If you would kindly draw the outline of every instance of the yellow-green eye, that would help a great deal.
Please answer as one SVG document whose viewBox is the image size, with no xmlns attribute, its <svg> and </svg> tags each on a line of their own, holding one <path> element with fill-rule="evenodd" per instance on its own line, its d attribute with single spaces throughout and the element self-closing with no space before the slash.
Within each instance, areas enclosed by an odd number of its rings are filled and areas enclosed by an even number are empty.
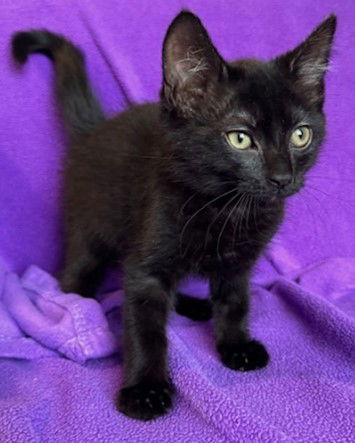
<svg viewBox="0 0 355 443">
<path fill-rule="evenodd" d="M 300 148 L 302 148 L 309 144 L 309 143 L 311 139 L 312 133 L 310 128 L 306 126 L 301 126 L 294 130 L 294 131 L 291 136 L 291 141 L 294 146 Z"/>
<path fill-rule="evenodd" d="M 241 131 L 233 131 L 226 134 L 227 136 L 228 141 L 232 147 L 242 150 L 250 148 L 252 145 L 252 140 L 250 136 L 245 133 Z"/>
</svg>

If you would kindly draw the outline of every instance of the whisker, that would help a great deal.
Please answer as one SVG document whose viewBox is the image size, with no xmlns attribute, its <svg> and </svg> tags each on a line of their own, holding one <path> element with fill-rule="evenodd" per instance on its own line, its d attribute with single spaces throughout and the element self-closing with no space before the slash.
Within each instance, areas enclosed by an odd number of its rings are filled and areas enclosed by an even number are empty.
<svg viewBox="0 0 355 443">
<path fill-rule="evenodd" d="M 235 245 L 237 228 L 243 215 L 243 214 L 242 210 L 240 213 L 237 213 L 237 217 L 235 221 L 233 232 L 233 248 Z M 243 202 L 244 199 L 245 201 L 245 193 L 243 193 L 241 198 L 238 202 L 238 206 L 242 206 Z M 239 236 L 239 233 L 238 234 Z"/>
<path fill-rule="evenodd" d="M 204 246 L 204 250 L 206 249 L 208 241 L 208 237 L 211 229 L 213 225 L 219 217 L 233 200 L 236 196 L 241 195 L 238 191 L 237 194 L 230 199 L 222 208 L 213 219 L 211 223 L 209 225 L 206 231 Z"/>
<path fill-rule="evenodd" d="M 170 156 L 163 156 L 145 155 L 140 155 L 130 154 L 118 153 L 114 155 L 117 157 L 138 158 L 147 159 L 156 159 L 169 160 L 177 157 L 171 154 Z"/>
<path fill-rule="evenodd" d="M 219 251 L 220 242 L 224 231 L 227 225 L 229 220 L 236 209 L 239 201 L 238 199 L 238 203 L 237 201 L 234 206 L 229 213 L 220 231 L 217 242 L 216 249 L 217 258 L 221 261 L 221 257 Z M 237 195 L 233 197 L 233 199 L 238 197 L 239 195 L 238 193 Z"/>
<path fill-rule="evenodd" d="M 183 215 L 183 212 L 185 208 L 188 204 L 195 196 L 200 195 L 201 195 L 201 191 L 197 191 L 189 197 L 188 198 L 181 207 L 179 211 L 180 215 Z M 226 181 L 223 181 L 218 183 L 219 185 L 230 184 L 235 184 L 235 182 L 230 180 Z"/>
<path fill-rule="evenodd" d="M 240 224 L 239 222 L 238 232 L 238 236 L 240 237 L 242 236 L 243 228 L 243 220 L 245 215 L 246 203 L 247 199 L 248 201 L 248 197 L 246 193 L 244 199 L 241 203 L 242 206 L 244 206 L 243 211 L 241 211 Z"/>
<path fill-rule="evenodd" d="M 178 214 L 183 215 L 183 212 L 185 208 L 192 199 L 198 194 L 200 193 L 198 192 L 195 193 L 189 197 L 181 207 Z"/>
<path fill-rule="evenodd" d="M 307 178 L 310 179 L 323 179 L 329 181 L 337 181 L 341 183 L 344 182 L 355 183 L 355 180 L 353 180 L 343 177 L 336 177 L 320 175 L 307 175 Z"/>
<path fill-rule="evenodd" d="M 309 189 L 305 188 L 304 190 L 308 195 L 316 200 L 320 208 L 325 216 L 325 219 L 328 220 L 329 218 L 329 213 L 316 195 Z M 322 222 L 324 221 L 324 217 L 320 217 L 318 211 L 316 213 L 319 221 L 320 220 Z M 309 208 L 308 202 L 305 199 L 304 201 Z M 309 211 L 313 214 L 314 211 L 313 211 Z M 313 210 L 313 207 L 311 205 L 312 210 Z"/>
<path fill-rule="evenodd" d="M 247 213 L 246 220 L 246 227 L 248 231 L 249 229 L 249 224 L 250 212 L 252 200 L 252 197 L 249 195 L 248 194 L 248 198 L 246 206 Z"/>
<path fill-rule="evenodd" d="M 180 235 L 180 253 L 182 253 L 182 244 L 184 235 L 186 230 L 188 226 L 195 217 L 202 211 L 213 203 L 227 195 L 228 195 L 237 190 L 237 187 L 233 189 L 228 191 L 214 198 L 208 202 L 204 205 L 198 210 L 188 219 L 183 228 Z M 182 255 L 184 257 L 187 251 L 185 249 L 185 251 Z"/>
<path fill-rule="evenodd" d="M 259 228 L 257 222 L 257 211 L 258 207 L 259 199 L 256 195 L 254 199 L 253 197 L 253 212 L 254 224 L 258 234 L 261 234 L 259 230 Z"/>
<path fill-rule="evenodd" d="M 339 195 L 330 194 L 325 191 L 321 189 L 319 189 L 311 185 L 307 184 L 306 189 L 312 189 L 316 191 L 321 193 L 326 196 L 332 198 L 332 200 L 339 200 L 350 205 L 353 203 L 354 203 L 354 201 L 341 198 Z"/>
<path fill-rule="evenodd" d="M 322 219 L 317 212 L 317 218 L 315 215 L 313 209 L 313 207 L 309 205 L 307 200 L 305 199 L 304 198 L 303 202 L 306 206 L 308 212 L 311 216 L 313 221 L 313 223 L 311 223 L 313 232 L 313 235 L 311 235 L 311 240 L 309 241 L 314 243 L 314 239 L 319 237 L 318 236 L 318 232 L 319 227 L 318 222 L 322 220 Z M 313 245 L 312 243 L 308 245 L 311 250 L 313 246 Z M 310 195 L 311 195 L 308 189 L 306 192 Z"/>
</svg>

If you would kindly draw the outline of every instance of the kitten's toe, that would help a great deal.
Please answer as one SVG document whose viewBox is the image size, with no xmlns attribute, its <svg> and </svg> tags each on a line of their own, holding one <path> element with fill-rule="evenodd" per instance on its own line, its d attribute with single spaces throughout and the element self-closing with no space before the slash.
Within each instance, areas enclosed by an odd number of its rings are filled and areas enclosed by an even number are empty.
<svg viewBox="0 0 355 443">
<path fill-rule="evenodd" d="M 234 370 L 245 371 L 259 369 L 265 367 L 269 360 L 269 356 L 264 346 L 256 340 L 252 340 L 247 342 L 235 344 L 220 344 L 217 348 L 220 354 L 222 363 L 227 367 Z"/>
<path fill-rule="evenodd" d="M 133 386 L 121 389 L 118 399 L 118 410 L 124 414 L 132 418 L 145 421 L 154 419 L 167 413 L 170 409 L 172 405 L 172 387 L 167 383 L 142 383 Z"/>
</svg>

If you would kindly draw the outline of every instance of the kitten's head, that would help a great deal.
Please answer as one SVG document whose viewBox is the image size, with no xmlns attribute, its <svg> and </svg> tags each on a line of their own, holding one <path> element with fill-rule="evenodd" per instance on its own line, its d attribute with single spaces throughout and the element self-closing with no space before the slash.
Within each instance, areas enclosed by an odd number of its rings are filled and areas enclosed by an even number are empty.
<svg viewBox="0 0 355 443">
<path fill-rule="evenodd" d="M 305 41 L 293 50 L 270 61 L 244 60 L 226 62 L 217 52 L 200 20 L 190 12 L 183 11 L 175 18 L 168 31 L 163 46 L 163 69 L 164 79 L 161 94 L 163 114 L 168 124 L 174 147 L 176 178 L 199 190 L 203 189 L 207 192 L 217 192 L 230 186 L 236 187 L 241 191 L 262 196 L 285 197 L 297 192 L 303 184 L 305 172 L 313 165 L 325 133 L 325 121 L 322 109 L 324 98 L 324 78 L 336 25 L 336 17 L 332 15 L 319 25 Z"/>
</svg>

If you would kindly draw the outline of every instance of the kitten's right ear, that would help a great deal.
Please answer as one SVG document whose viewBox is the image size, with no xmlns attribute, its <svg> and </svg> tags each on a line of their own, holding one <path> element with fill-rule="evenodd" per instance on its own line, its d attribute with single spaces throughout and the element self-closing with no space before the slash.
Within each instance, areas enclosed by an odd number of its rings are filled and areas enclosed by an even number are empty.
<svg viewBox="0 0 355 443">
<path fill-rule="evenodd" d="M 192 117 L 207 111 L 216 98 L 219 81 L 227 74 L 226 66 L 211 41 L 206 30 L 197 16 L 187 11 L 183 11 L 174 19 L 167 32 L 163 46 L 163 78 L 162 99 L 168 108 L 177 110 L 179 114 L 185 117 Z"/>
<path fill-rule="evenodd" d="M 302 93 L 310 105 L 321 108 L 324 100 L 324 75 L 328 68 L 328 64 L 333 40 L 336 28 L 336 16 L 332 14 L 317 27 L 310 35 L 307 39 L 293 50 L 277 58 L 277 62 L 284 68 L 286 73 L 291 79 L 298 91 Z"/>
</svg>

